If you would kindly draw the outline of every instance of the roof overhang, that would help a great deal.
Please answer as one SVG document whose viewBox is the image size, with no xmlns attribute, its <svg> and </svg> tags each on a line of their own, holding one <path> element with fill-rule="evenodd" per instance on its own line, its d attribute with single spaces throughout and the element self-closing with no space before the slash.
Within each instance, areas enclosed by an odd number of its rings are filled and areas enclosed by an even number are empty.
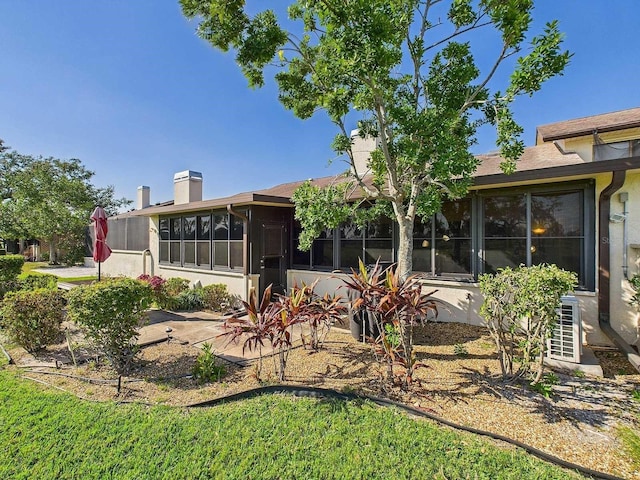
<svg viewBox="0 0 640 480">
<path fill-rule="evenodd" d="M 623 159 L 609 160 L 589 162 L 530 170 L 518 171 L 510 175 L 504 174 L 497 174 L 474 177 L 473 187 L 482 187 L 506 184 L 532 182 L 542 180 L 551 180 L 555 178 L 583 178 L 598 174 L 626 170 L 640 169 L 640 157 L 631 157 Z"/>
</svg>

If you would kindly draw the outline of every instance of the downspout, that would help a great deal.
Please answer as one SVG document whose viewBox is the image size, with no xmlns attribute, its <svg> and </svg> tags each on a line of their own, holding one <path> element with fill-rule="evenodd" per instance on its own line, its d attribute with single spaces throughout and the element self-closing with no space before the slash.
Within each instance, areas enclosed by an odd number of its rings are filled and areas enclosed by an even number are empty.
<svg viewBox="0 0 640 480">
<path fill-rule="evenodd" d="M 239 218 L 243 220 L 243 275 L 247 276 L 249 273 L 248 242 L 248 234 L 249 220 L 247 216 L 242 213 L 233 210 L 233 206 L 230 204 L 227 205 L 227 210 L 230 214 Z"/>
<path fill-rule="evenodd" d="M 145 249 L 142 253 L 143 270 L 143 274 L 146 275 L 146 261 L 147 255 L 151 256 L 151 252 L 149 249 Z M 150 275 L 154 276 L 153 275 L 153 262 L 151 265 L 150 271 Z"/>
<path fill-rule="evenodd" d="M 611 196 L 623 186 L 626 176 L 626 170 L 615 170 L 611 182 L 600 194 L 599 203 L 599 219 L 598 223 L 599 237 L 598 245 L 599 253 L 598 296 L 598 315 L 599 327 L 603 332 L 619 349 L 625 353 L 629 362 L 640 372 L 640 355 L 611 327 L 610 320 L 610 232 L 609 225 Z"/>
</svg>

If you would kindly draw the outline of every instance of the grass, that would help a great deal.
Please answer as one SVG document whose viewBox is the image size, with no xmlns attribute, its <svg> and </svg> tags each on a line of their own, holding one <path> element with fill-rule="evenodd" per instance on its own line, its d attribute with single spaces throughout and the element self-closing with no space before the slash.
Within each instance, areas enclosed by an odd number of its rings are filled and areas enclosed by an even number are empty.
<svg viewBox="0 0 640 480">
<path fill-rule="evenodd" d="M 572 473 L 547 464 L 516 449 L 502 449 L 484 440 L 440 428 L 429 422 L 417 421 L 390 409 L 381 409 L 367 403 L 297 399 L 275 395 L 203 409 L 185 409 L 92 403 L 21 380 L 5 368 L 0 374 L 0 478 L 25 479 L 64 479 L 87 478 L 122 479 L 289 479 L 400 479 L 404 478 L 465 479 L 563 479 L 573 477 Z"/>
<path fill-rule="evenodd" d="M 41 272 L 33 271 L 36 269 L 46 269 L 50 270 L 47 273 L 57 276 L 56 271 L 59 267 L 52 267 L 46 262 L 25 262 L 22 268 L 21 275 L 22 276 L 30 274 L 35 275 L 43 274 Z M 92 276 L 69 277 L 59 277 L 60 280 L 69 283 L 85 283 L 97 280 L 97 275 L 90 275 Z"/>
</svg>

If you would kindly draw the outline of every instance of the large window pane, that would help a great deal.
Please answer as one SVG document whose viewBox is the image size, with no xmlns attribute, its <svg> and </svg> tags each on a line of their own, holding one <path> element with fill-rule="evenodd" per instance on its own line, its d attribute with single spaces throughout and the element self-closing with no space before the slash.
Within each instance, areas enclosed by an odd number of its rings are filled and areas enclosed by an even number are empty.
<svg viewBox="0 0 640 480">
<path fill-rule="evenodd" d="M 160 240 L 169 240 L 169 231 L 170 227 L 168 218 L 164 218 L 159 220 L 159 232 Z"/>
<path fill-rule="evenodd" d="M 299 248 L 299 237 L 301 233 L 302 228 L 299 222 L 295 221 L 293 227 L 293 255 L 292 262 L 294 266 L 301 267 L 309 268 L 311 261 L 311 251 L 301 251 Z"/>
<path fill-rule="evenodd" d="M 242 241 L 229 241 L 230 263 L 229 261 L 230 268 L 239 268 L 243 267 L 243 252 L 242 245 L 243 245 Z"/>
<path fill-rule="evenodd" d="M 243 240 L 243 220 L 235 216 L 231 215 L 230 217 L 231 231 L 230 240 Z"/>
<path fill-rule="evenodd" d="M 484 237 L 526 237 L 527 233 L 526 222 L 526 195 L 515 195 L 513 196 L 501 196 L 484 198 Z"/>
<path fill-rule="evenodd" d="M 424 221 L 417 216 L 414 223 L 413 250 L 412 261 L 413 259 L 413 270 L 419 272 L 432 273 L 432 249 L 433 245 L 432 236 L 432 220 L 430 219 Z"/>
<path fill-rule="evenodd" d="M 388 262 L 393 261 L 393 245 L 392 241 L 393 233 L 393 228 L 391 219 L 383 216 L 378 219 L 368 223 L 365 233 L 365 263 L 369 264 L 374 263 L 378 260 Z"/>
<path fill-rule="evenodd" d="M 582 270 L 580 252 L 584 251 L 584 240 L 581 238 L 538 238 L 533 240 L 531 249 L 532 253 L 532 265 L 545 263 L 550 264 L 554 264 L 563 269 L 577 273 L 580 279 L 584 278 Z"/>
<path fill-rule="evenodd" d="M 229 237 L 229 231 L 228 214 L 213 214 L 213 231 L 215 240 L 227 240 Z"/>
<path fill-rule="evenodd" d="M 211 236 L 211 230 L 210 232 L 211 222 L 211 218 L 209 214 L 205 216 L 197 216 L 197 240 L 210 240 Z"/>
<path fill-rule="evenodd" d="M 363 242 L 362 231 L 358 225 L 352 223 L 340 227 L 340 266 L 344 268 L 357 268 L 359 260 L 363 258 Z"/>
<path fill-rule="evenodd" d="M 436 252 L 436 274 L 471 274 L 471 239 L 453 239 L 443 240 L 436 238 L 435 244 Z"/>
<path fill-rule="evenodd" d="M 195 240 L 196 224 L 196 219 L 195 215 L 190 217 L 183 217 L 182 221 L 183 231 L 183 235 L 182 240 Z"/>
<path fill-rule="evenodd" d="M 313 256 L 312 257 L 314 267 L 327 268 L 333 268 L 333 229 L 325 229 L 316 240 L 314 240 L 312 247 Z"/>
<path fill-rule="evenodd" d="M 181 218 L 171 218 L 170 221 L 170 239 L 173 240 L 180 240 L 181 236 Z"/>
<path fill-rule="evenodd" d="M 434 245 L 436 262 L 435 271 L 436 275 L 447 274 L 471 274 L 471 214 L 472 206 L 471 199 L 463 199 L 443 203 L 441 210 L 434 216 L 435 224 L 435 241 Z"/>
<path fill-rule="evenodd" d="M 191 241 L 183 243 L 184 252 L 183 263 L 186 264 L 195 264 L 196 259 L 195 258 L 195 242 Z"/>
<path fill-rule="evenodd" d="M 526 239 L 485 239 L 483 256 L 485 273 L 496 273 L 499 268 L 510 267 L 516 267 L 527 262 Z"/>
<path fill-rule="evenodd" d="M 162 262 L 168 262 L 169 260 L 169 243 L 167 242 L 160 242 L 159 247 L 159 261 Z"/>
<path fill-rule="evenodd" d="M 202 266 L 210 266 L 210 242 L 197 242 L 197 256 L 196 261 L 197 265 Z"/>
<path fill-rule="evenodd" d="M 173 241 L 169 243 L 170 245 L 170 262 L 180 264 L 181 262 L 181 246 L 180 242 L 173 242 Z"/>
<path fill-rule="evenodd" d="M 227 267 L 227 269 L 229 265 L 228 250 L 229 252 L 228 241 L 213 241 L 214 251 L 214 265 L 217 267 Z"/>
<path fill-rule="evenodd" d="M 565 193 L 538 195 L 532 195 L 531 201 L 532 217 L 532 234 L 536 237 L 542 236 L 549 237 L 583 236 L 583 221 L 582 192 Z"/>
</svg>

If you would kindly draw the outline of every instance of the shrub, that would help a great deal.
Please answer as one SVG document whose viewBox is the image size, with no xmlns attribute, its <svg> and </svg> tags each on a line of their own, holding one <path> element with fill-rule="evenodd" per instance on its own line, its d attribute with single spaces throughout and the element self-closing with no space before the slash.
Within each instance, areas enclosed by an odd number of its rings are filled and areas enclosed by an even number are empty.
<svg viewBox="0 0 640 480">
<path fill-rule="evenodd" d="M 480 311 L 497 346 L 503 376 L 515 378 L 529 376 L 533 384 L 540 382 L 543 376 L 546 341 L 551 334 L 557 320 L 557 312 L 562 296 L 573 290 L 577 284 L 577 277 L 575 273 L 563 270 L 554 265 L 539 265 L 529 267 L 505 268 L 495 275 L 480 275 L 480 289 L 485 299 Z M 519 364 L 518 370 L 514 374 L 514 362 Z"/>
<path fill-rule="evenodd" d="M 0 282 L 11 281 L 16 281 L 20 273 L 25 261 L 23 255 L 4 255 L 0 257 Z"/>
<path fill-rule="evenodd" d="M 630 301 L 630 305 L 640 308 L 640 274 L 635 274 L 629 281 L 634 293 Z"/>
<path fill-rule="evenodd" d="M 8 293 L 3 300 L 0 309 L 4 327 L 10 339 L 23 347 L 30 352 L 34 352 L 56 341 L 60 334 L 60 326 L 63 320 L 64 299 L 63 294 L 56 290 L 46 289 L 38 289 L 34 290 L 25 290 Z"/>
<path fill-rule="evenodd" d="M 54 275 L 48 274 L 44 274 L 30 273 L 20 277 L 18 281 L 19 285 L 22 290 L 33 290 L 42 288 L 47 289 L 57 289 L 58 278 Z"/>
<path fill-rule="evenodd" d="M 160 276 L 152 276 L 145 274 L 143 274 L 137 277 L 138 280 L 146 283 L 150 286 L 152 293 L 152 298 L 153 300 L 159 308 L 162 308 L 165 303 L 165 298 L 164 285 L 166 281 Z"/>
<path fill-rule="evenodd" d="M 0 300 L 4 297 L 7 292 L 18 290 L 20 286 L 18 282 L 18 278 L 25 261 L 23 255 L 2 255 L 0 258 Z"/>
<path fill-rule="evenodd" d="M 220 379 L 226 372 L 224 365 L 220 364 L 212 348 L 211 344 L 207 343 L 203 343 L 201 352 L 197 358 L 192 371 L 194 379 L 195 379 L 200 383 L 210 382 L 214 380 L 219 381 Z"/>
<path fill-rule="evenodd" d="M 227 286 L 224 284 L 212 284 L 202 287 L 202 297 L 204 308 L 206 308 L 213 311 L 220 312 L 227 309 L 234 309 L 242 305 L 239 297 L 230 294 L 227 290 Z"/>
<path fill-rule="evenodd" d="M 174 297 L 185 291 L 189 290 L 189 280 L 177 277 L 167 279 L 163 286 L 164 291 L 166 295 Z"/>
<path fill-rule="evenodd" d="M 204 306 L 203 298 L 202 297 L 201 288 L 196 289 L 192 289 L 183 291 L 174 297 L 176 304 L 174 309 L 180 311 L 188 311 L 201 310 Z"/>
<path fill-rule="evenodd" d="M 95 345 L 109 360 L 118 373 L 128 373 L 133 359 L 138 349 L 136 342 L 138 335 L 138 330 L 143 324 L 146 317 L 146 310 L 151 302 L 152 295 L 150 286 L 146 283 L 135 280 L 123 278 L 99 282 L 89 285 L 78 287 L 70 291 L 68 306 L 68 316 L 85 330 L 87 336 Z"/>
</svg>

